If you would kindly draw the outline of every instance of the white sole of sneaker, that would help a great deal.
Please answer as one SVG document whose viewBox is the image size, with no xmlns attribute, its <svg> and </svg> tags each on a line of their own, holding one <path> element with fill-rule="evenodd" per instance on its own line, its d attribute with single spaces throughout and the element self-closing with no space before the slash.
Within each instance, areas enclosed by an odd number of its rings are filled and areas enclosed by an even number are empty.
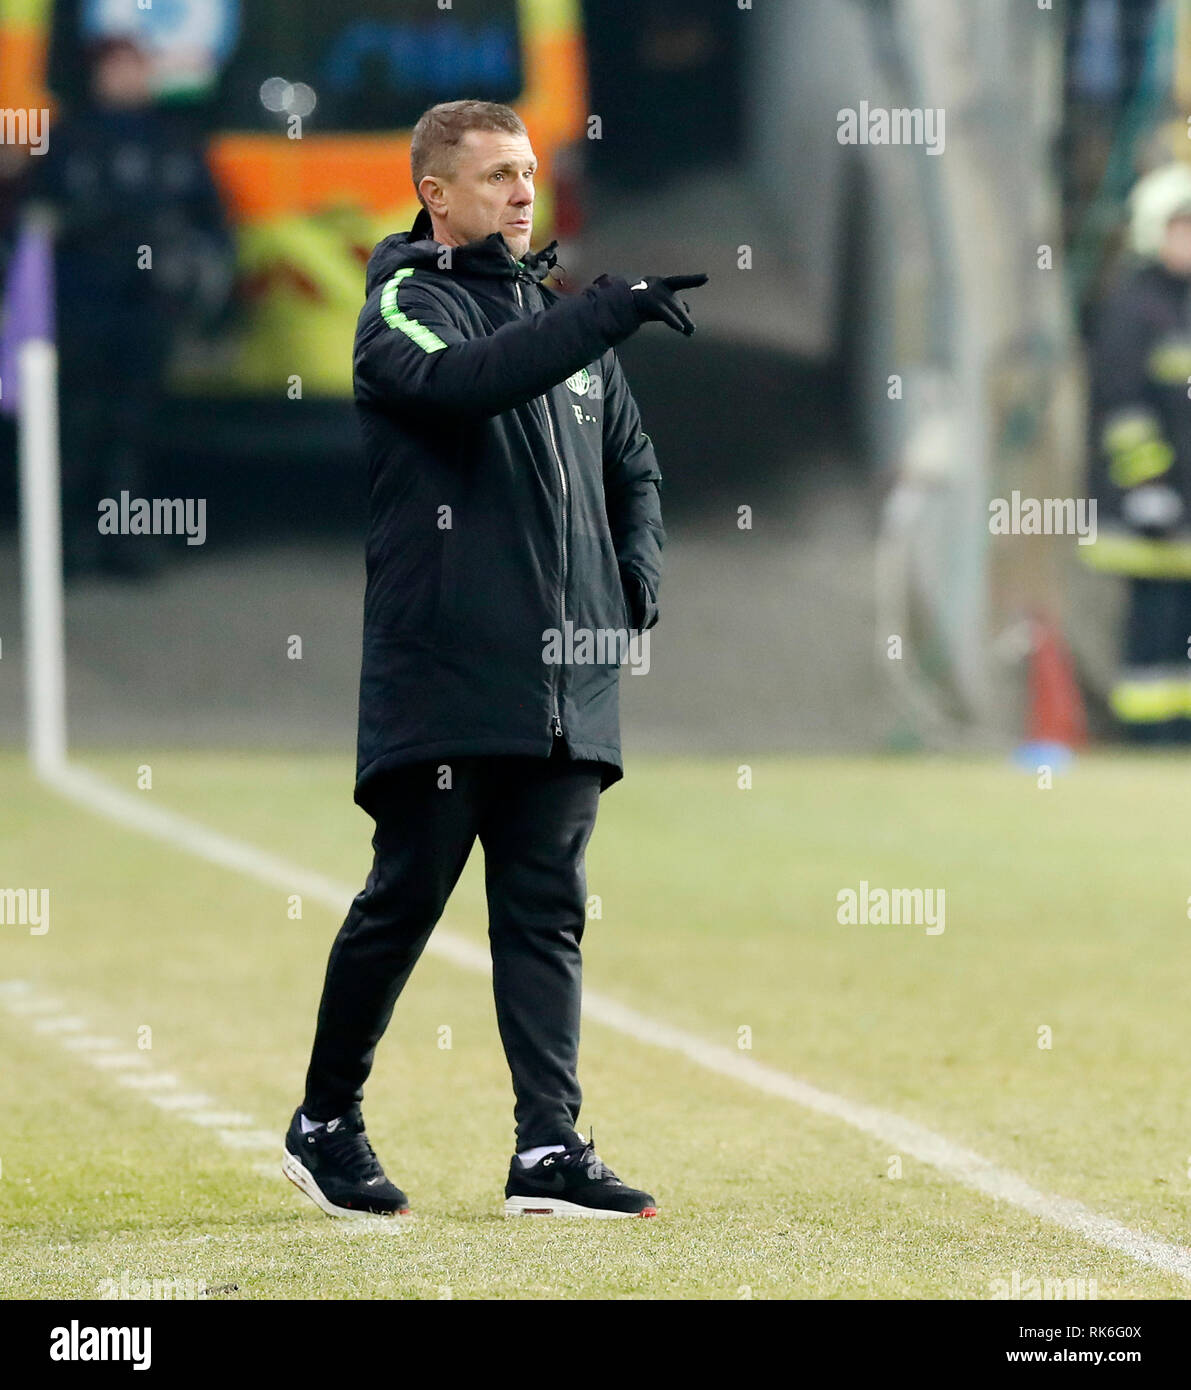
<svg viewBox="0 0 1191 1390">
<path fill-rule="evenodd" d="M 381 1224 L 387 1227 L 399 1226 L 410 1214 L 396 1212 L 388 1214 L 361 1211 L 337 1206 L 329 1201 L 318 1186 L 313 1176 L 301 1162 L 285 1148 L 283 1152 L 282 1171 L 285 1177 L 305 1194 L 329 1217 L 362 1223 Z"/>
<path fill-rule="evenodd" d="M 657 1216 L 657 1208 L 648 1208 L 641 1212 L 623 1212 L 592 1208 L 557 1199 L 517 1196 L 505 1198 L 504 1217 L 516 1217 L 520 1216 L 601 1219 L 639 1218 Z"/>
</svg>

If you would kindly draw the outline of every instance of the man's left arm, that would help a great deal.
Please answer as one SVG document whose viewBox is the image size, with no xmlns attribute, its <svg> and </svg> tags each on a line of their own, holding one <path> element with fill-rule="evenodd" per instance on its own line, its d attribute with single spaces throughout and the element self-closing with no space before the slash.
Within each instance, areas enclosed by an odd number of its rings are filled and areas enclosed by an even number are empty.
<svg viewBox="0 0 1191 1390">
<path fill-rule="evenodd" d="M 662 478 L 651 440 L 642 429 L 639 412 L 614 351 L 605 359 L 608 364 L 605 373 L 603 425 L 603 475 L 606 511 L 633 628 L 643 631 L 653 627 L 659 618 L 658 599 L 661 573 L 661 552 L 665 541 L 659 489 Z"/>
</svg>

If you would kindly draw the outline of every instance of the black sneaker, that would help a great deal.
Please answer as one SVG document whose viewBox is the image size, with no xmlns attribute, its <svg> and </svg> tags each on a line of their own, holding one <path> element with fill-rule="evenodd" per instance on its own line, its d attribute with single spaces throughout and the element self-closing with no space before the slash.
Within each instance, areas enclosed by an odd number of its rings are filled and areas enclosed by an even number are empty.
<svg viewBox="0 0 1191 1390">
<path fill-rule="evenodd" d="M 343 1116 L 304 1134 L 300 1126 L 301 1109 L 296 1110 L 286 1137 L 282 1172 L 328 1216 L 353 1218 L 377 1215 L 389 1217 L 409 1215 L 408 1197 L 388 1180 L 366 1136 L 360 1107 L 356 1104 Z"/>
<path fill-rule="evenodd" d="M 535 1164 L 527 1169 L 514 1154 L 505 1191 L 504 1216 L 543 1216 L 600 1218 L 651 1217 L 658 1215 L 656 1201 L 648 1193 L 628 1187 L 596 1156 L 593 1140 L 583 1143 L 576 1135 L 577 1143 L 563 1151 L 546 1154 Z"/>
</svg>

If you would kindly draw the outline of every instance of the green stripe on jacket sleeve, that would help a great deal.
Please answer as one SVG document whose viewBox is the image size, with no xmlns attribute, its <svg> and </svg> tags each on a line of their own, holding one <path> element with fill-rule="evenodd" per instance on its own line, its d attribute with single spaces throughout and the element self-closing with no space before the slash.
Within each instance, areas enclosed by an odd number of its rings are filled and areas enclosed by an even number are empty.
<svg viewBox="0 0 1191 1390">
<path fill-rule="evenodd" d="M 401 282 L 414 273 L 414 267 L 406 267 L 397 271 L 384 286 L 380 302 L 381 314 L 390 328 L 402 331 L 426 352 L 430 353 L 445 349 L 447 345 L 438 335 L 415 319 L 404 314 L 398 304 L 398 293 Z"/>
</svg>

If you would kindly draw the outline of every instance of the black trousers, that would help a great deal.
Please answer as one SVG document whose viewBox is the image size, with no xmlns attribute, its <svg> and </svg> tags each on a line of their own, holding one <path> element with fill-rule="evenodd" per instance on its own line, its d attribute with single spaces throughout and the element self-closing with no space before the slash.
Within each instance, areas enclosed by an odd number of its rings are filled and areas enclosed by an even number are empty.
<svg viewBox="0 0 1191 1390">
<path fill-rule="evenodd" d="M 600 790 L 600 765 L 570 760 L 560 740 L 551 758 L 503 757 L 463 758 L 410 765 L 389 775 L 369 808 L 375 822 L 373 868 L 331 947 L 302 1108 L 311 1120 L 335 1119 L 361 1100 L 376 1048 L 399 997 L 462 872 L 477 837 L 483 846 L 497 1025 L 513 1080 L 517 1149 L 573 1141 L 582 1097 L 577 1075 L 581 992 L 581 943 L 586 917 L 585 850 L 594 827 Z M 440 786 L 444 767 L 450 768 L 450 786 Z"/>
</svg>

